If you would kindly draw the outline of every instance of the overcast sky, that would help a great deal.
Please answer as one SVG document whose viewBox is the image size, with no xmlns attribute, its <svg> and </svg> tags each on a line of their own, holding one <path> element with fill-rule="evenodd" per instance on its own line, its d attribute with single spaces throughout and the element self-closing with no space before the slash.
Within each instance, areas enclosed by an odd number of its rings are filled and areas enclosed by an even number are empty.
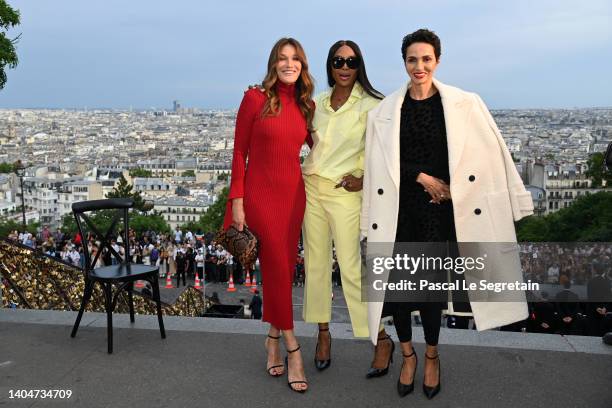
<svg viewBox="0 0 612 408">
<path fill-rule="evenodd" d="M 401 40 L 404 35 L 424 26 L 436 31 L 442 40 L 442 59 L 436 76 L 443 82 L 479 93 L 491 108 L 540 108 L 612 106 L 612 13 L 610 0 L 446 1 L 373 0 L 311 1 L 223 0 L 219 1 L 163 0 L 7 0 L 21 12 L 22 25 L 8 33 L 12 36 L 22 33 L 18 46 L 19 67 L 8 71 L 8 84 L 0 93 L 0 108 L 87 108 L 101 107 L 124 108 L 171 108 L 173 99 L 178 99 L 184 107 L 215 108 L 237 108 L 246 85 L 262 81 L 270 47 L 280 37 L 293 36 L 304 45 L 319 92 L 326 87 L 324 63 L 330 45 L 338 39 L 352 39 L 362 47 L 371 84 L 387 95 L 408 79 L 401 58 Z"/>
</svg>

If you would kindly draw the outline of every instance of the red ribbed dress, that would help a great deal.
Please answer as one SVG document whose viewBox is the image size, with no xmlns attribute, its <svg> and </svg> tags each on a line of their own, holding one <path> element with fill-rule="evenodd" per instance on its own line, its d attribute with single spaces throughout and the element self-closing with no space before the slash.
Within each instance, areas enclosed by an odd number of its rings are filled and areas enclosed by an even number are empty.
<svg viewBox="0 0 612 408">
<path fill-rule="evenodd" d="M 295 85 L 287 85 L 278 81 L 276 85 L 282 107 L 278 116 L 260 117 L 267 98 L 265 94 L 255 88 L 245 93 L 237 115 L 230 192 L 225 217 L 225 229 L 231 224 L 231 199 L 243 197 L 246 223 L 259 240 L 259 257 L 263 283 L 263 320 L 282 330 L 293 329 L 292 283 L 295 267 L 296 254 L 305 207 L 305 190 L 300 167 L 299 154 L 308 134 L 306 121 L 296 101 Z"/>
</svg>

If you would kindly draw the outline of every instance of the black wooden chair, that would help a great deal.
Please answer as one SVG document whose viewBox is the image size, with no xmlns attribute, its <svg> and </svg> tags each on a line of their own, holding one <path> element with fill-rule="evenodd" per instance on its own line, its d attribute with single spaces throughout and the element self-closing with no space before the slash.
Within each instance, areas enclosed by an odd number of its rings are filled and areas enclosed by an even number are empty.
<svg viewBox="0 0 612 408">
<path fill-rule="evenodd" d="M 84 311 L 92 295 L 94 285 L 97 281 L 102 286 L 105 297 L 105 307 L 107 315 L 107 332 L 108 354 L 113 352 L 112 313 L 117 303 L 118 297 L 123 290 L 128 291 L 130 322 L 134 324 L 133 290 L 135 281 L 140 280 L 148 281 L 152 286 L 153 299 L 156 303 L 159 326 L 162 338 L 166 338 L 162 315 L 158 278 L 159 278 L 158 266 L 135 264 L 129 262 L 129 233 L 128 210 L 134 206 L 134 200 L 129 197 L 78 202 L 73 204 L 72 209 L 82 241 L 84 261 L 85 289 L 79 312 L 70 337 L 75 337 Z M 111 223 L 106 231 L 101 231 L 100 226 L 95 226 L 90 214 L 98 211 L 104 211 L 113 217 Z M 121 218 L 123 218 L 123 232 L 124 258 L 110 244 L 116 236 L 115 231 Z M 104 250 L 109 251 L 118 264 L 99 267 L 95 267 Z M 93 259 L 88 246 L 86 230 L 100 243 L 99 249 Z M 113 283 L 118 287 L 113 295 Z"/>
</svg>

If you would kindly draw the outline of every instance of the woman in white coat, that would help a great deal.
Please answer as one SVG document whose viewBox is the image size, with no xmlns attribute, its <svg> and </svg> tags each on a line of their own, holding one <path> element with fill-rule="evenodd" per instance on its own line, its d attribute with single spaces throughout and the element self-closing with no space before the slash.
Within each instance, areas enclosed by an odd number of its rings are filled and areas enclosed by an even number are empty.
<svg viewBox="0 0 612 408">
<path fill-rule="evenodd" d="M 433 77 L 441 54 L 440 40 L 432 31 L 421 29 L 405 37 L 402 44 L 402 55 L 410 81 L 385 99 L 369 113 L 367 125 L 361 232 L 367 238 L 368 244 L 402 242 L 501 242 L 510 243 L 489 259 L 487 266 L 496 277 L 509 281 L 522 281 L 513 221 L 533 213 L 532 197 L 525 189 L 506 146 L 488 110 L 478 95 L 442 84 Z M 419 309 L 423 323 L 426 345 L 423 391 L 431 399 L 440 391 L 440 365 L 437 346 L 442 308 L 455 315 L 452 304 L 406 302 L 402 303 L 385 303 L 385 310 L 393 316 L 404 357 L 397 388 L 400 395 L 404 396 L 413 391 L 417 359 L 411 343 L 410 312 Z M 478 330 L 486 330 L 527 318 L 527 308 L 523 293 L 509 302 L 474 302 L 470 300 L 469 305 Z M 385 338 L 377 335 L 383 310 L 383 302 L 370 300 L 368 314 L 371 338 L 374 343 Z M 392 347 L 386 347 L 391 361 Z"/>
</svg>

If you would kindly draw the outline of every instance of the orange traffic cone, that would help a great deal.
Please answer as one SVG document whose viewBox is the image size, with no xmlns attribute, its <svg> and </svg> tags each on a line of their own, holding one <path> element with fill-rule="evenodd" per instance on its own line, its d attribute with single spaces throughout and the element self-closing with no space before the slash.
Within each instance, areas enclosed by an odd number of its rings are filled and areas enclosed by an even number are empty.
<svg viewBox="0 0 612 408">
<path fill-rule="evenodd" d="M 251 287 L 250 292 L 253 293 L 258 290 L 257 287 L 257 281 L 255 272 L 254 271 L 253 275 Z"/>
<path fill-rule="evenodd" d="M 247 270 L 247 273 L 245 285 L 246 287 L 250 287 L 252 285 L 251 282 L 250 272 L 251 271 Z"/>
<path fill-rule="evenodd" d="M 233 278 L 233 273 L 230 273 L 230 277 L 229 284 L 227 291 L 229 292 L 233 292 L 237 290 L 236 289 L 234 285 Z"/>
<path fill-rule="evenodd" d="M 169 271 L 166 276 L 166 283 L 165 288 L 172 289 L 170 288 L 174 288 L 172 284 L 172 282 L 171 277 Z"/>
<path fill-rule="evenodd" d="M 198 289 L 202 289 L 198 272 L 196 270 L 195 280 L 195 284 L 194 288 L 200 290 Z"/>
</svg>

